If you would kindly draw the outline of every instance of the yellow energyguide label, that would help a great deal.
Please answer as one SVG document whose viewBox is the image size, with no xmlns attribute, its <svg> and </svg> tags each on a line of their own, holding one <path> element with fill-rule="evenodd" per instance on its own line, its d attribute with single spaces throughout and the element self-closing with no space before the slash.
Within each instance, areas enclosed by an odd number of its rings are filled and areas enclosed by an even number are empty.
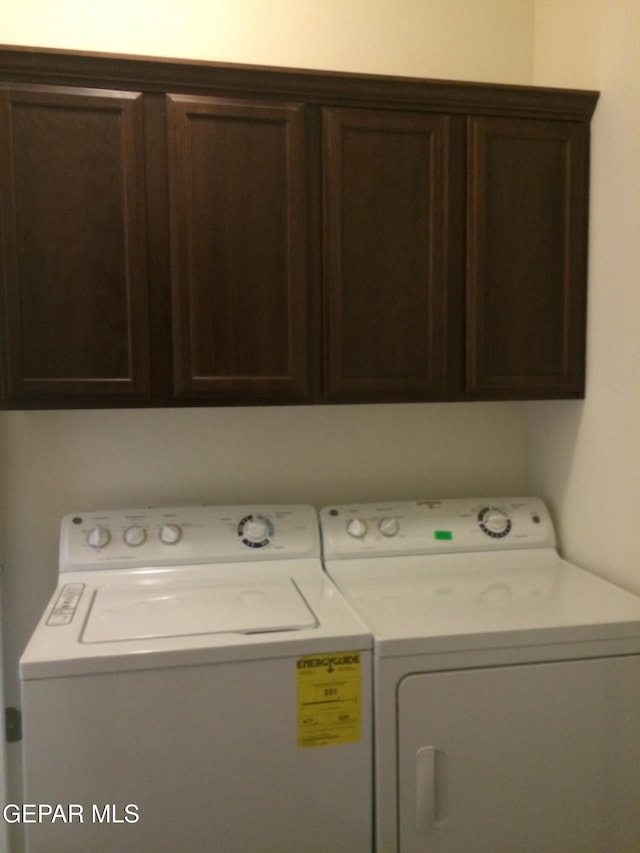
<svg viewBox="0 0 640 853">
<path fill-rule="evenodd" d="M 361 740 L 361 656 L 359 651 L 352 651 L 308 656 L 297 660 L 297 716 L 298 724 L 297 739 L 299 748 L 315 747 L 350 743 Z"/>
</svg>

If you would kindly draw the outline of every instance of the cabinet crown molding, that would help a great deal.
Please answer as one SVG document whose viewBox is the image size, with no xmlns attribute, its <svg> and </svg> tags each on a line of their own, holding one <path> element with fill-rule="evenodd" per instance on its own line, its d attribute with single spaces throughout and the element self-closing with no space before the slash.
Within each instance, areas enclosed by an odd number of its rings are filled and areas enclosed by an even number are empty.
<svg viewBox="0 0 640 853">
<path fill-rule="evenodd" d="M 264 97 L 303 99 L 308 103 L 330 102 L 335 105 L 358 105 L 375 100 L 378 108 L 386 104 L 391 108 L 443 109 L 450 113 L 503 114 L 543 118 L 560 117 L 570 120 L 588 121 L 594 112 L 599 95 L 597 91 L 493 83 L 456 81 L 361 73 L 266 66 L 42 48 L 0 45 L 0 78 L 12 81 L 112 88 L 119 86 L 151 92 L 177 91 L 191 93 L 222 91 L 240 96 L 257 95 Z"/>
</svg>

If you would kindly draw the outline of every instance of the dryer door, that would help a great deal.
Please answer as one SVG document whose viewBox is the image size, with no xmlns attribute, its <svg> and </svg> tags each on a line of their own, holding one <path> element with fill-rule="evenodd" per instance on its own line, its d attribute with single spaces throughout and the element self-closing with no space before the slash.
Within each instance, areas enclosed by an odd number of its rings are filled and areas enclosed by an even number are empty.
<svg viewBox="0 0 640 853">
<path fill-rule="evenodd" d="M 398 688 L 399 762 L 399 853 L 459 853 L 464 850 L 476 853 L 541 853 L 618 853 L 640 848 L 640 659 L 636 656 L 408 675 Z"/>
</svg>

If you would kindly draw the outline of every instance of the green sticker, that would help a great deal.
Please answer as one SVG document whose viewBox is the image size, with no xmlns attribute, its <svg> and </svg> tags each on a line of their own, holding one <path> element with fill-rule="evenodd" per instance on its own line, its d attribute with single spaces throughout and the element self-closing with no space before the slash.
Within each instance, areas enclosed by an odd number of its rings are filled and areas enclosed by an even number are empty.
<svg viewBox="0 0 640 853">
<path fill-rule="evenodd" d="M 452 540 L 453 536 L 452 531 L 446 530 L 436 530 L 434 534 L 436 540 Z"/>
</svg>

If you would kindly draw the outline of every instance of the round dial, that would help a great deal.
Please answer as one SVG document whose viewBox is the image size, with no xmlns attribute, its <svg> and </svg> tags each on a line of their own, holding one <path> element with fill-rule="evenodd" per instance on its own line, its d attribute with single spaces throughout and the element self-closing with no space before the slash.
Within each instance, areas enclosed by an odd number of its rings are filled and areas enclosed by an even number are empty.
<svg viewBox="0 0 640 853">
<path fill-rule="evenodd" d="M 178 543 L 182 537 L 182 530 L 178 525 L 171 523 L 167 523 L 160 526 L 159 537 L 160 541 L 164 544 L 170 545 Z"/>
<path fill-rule="evenodd" d="M 349 520 L 346 528 L 348 535 L 354 538 L 359 539 L 364 538 L 367 532 L 367 526 L 366 522 L 358 518 L 353 518 Z"/>
<path fill-rule="evenodd" d="M 508 515 L 502 508 L 487 506 L 482 509 L 478 516 L 480 527 L 485 534 L 493 538 L 502 538 L 508 535 L 512 526 L 512 522 Z"/>
<path fill-rule="evenodd" d="M 245 538 L 253 542 L 259 542 L 266 538 L 268 531 L 268 527 L 265 521 L 261 518 L 249 519 L 244 526 L 243 533 Z"/>
<path fill-rule="evenodd" d="M 252 514 L 244 517 L 240 522 L 238 526 L 238 534 L 241 538 L 244 545 L 251 548 L 262 548 L 269 544 L 270 540 L 274 533 L 274 527 L 272 522 L 268 517 L 257 514 Z"/>
<path fill-rule="evenodd" d="M 393 517 L 385 517 L 380 520 L 378 526 L 380 533 L 386 537 L 395 537 L 399 531 L 399 524 L 397 519 Z"/>
<path fill-rule="evenodd" d="M 106 546 L 110 542 L 111 536 L 110 531 L 105 527 L 98 525 L 90 530 L 87 536 L 87 543 L 91 548 L 100 549 Z"/>
<path fill-rule="evenodd" d="M 142 545 L 145 541 L 147 536 L 145 528 L 138 525 L 134 525 L 129 527 L 124 531 L 123 538 L 126 544 L 131 547 L 136 547 Z"/>
</svg>

